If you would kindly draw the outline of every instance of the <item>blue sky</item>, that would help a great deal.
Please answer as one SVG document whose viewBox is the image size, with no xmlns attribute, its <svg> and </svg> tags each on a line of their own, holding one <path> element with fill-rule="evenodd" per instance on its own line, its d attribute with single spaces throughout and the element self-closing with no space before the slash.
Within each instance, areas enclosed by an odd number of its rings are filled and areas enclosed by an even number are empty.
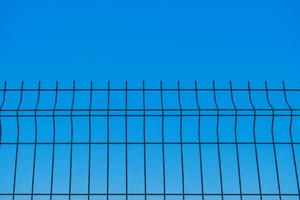
<svg viewBox="0 0 300 200">
<path fill-rule="evenodd" d="M 159 1 L 155 0 L 147 1 L 93 1 L 65 0 L 59 1 L 51 0 L 42 1 L 30 0 L 26 1 L 15 0 L 0 2 L 0 56 L 1 80 L 15 81 L 20 80 L 30 81 L 41 80 L 45 81 L 62 80 L 70 81 L 74 79 L 79 80 L 130 80 L 135 81 L 144 80 L 210 80 L 214 79 L 218 81 L 225 80 L 284 80 L 295 81 L 299 80 L 300 52 L 300 2 L 296 0 L 246 0 L 242 1 L 236 0 Z"/>
<path fill-rule="evenodd" d="M 74 79 L 79 82 L 77 87 L 89 87 L 89 80 L 104 83 L 108 80 L 119 83 L 124 87 L 124 80 L 129 80 L 129 87 L 133 87 L 131 83 L 138 83 L 141 88 L 141 81 L 154 82 L 159 86 L 159 80 L 172 83 L 175 88 L 177 79 L 189 83 L 189 88 L 194 87 L 193 81 L 206 82 L 217 81 L 217 87 L 229 87 L 228 80 L 233 80 L 236 88 L 239 82 L 243 82 L 245 87 L 248 80 L 259 83 L 264 88 L 263 81 L 277 82 L 277 87 L 282 87 L 280 80 L 286 80 L 288 88 L 293 83 L 300 89 L 300 0 L 187 0 L 179 1 L 135 0 L 114 1 L 78 0 L 0 0 L 0 89 L 4 88 L 2 80 L 9 80 L 9 87 L 20 87 L 20 80 L 26 81 L 25 88 L 31 83 L 37 88 L 37 80 L 42 80 L 42 87 L 55 87 L 55 80 L 59 80 L 71 86 Z M 290 148 L 277 148 L 282 192 L 297 193 Z M 219 162 L 211 157 L 218 155 L 216 146 L 204 146 L 205 191 L 219 192 Z M 272 149 L 262 145 L 259 151 L 262 173 L 263 193 L 277 193 L 274 163 Z M 241 163 L 242 174 L 246 192 L 257 192 L 256 168 L 254 158 L 253 147 L 245 148 L 241 147 Z M 21 160 L 18 166 L 16 192 L 31 191 L 31 181 L 32 146 L 19 150 Z M 124 188 L 124 147 L 111 148 L 111 186 L 113 192 Z M 179 160 L 179 148 L 167 148 L 167 190 L 181 191 L 181 180 L 172 178 L 181 175 Z M 37 175 L 38 185 L 35 190 L 40 191 L 49 188 L 51 147 L 38 150 Z M 87 187 L 87 149 L 74 147 L 74 174 L 80 171 L 83 177 L 74 175 L 73 186 L 78 191 Z M 237 176 L 229 173 L 235 172 L 235 148 L 225 148 L 221 150 L 223 161 L 225 193 L 233 189 L 237 192 L 238 181 L 231 178 Z M 187 190 L 195 188 L 200 189 L 198 167 L 195 163 L 198 159 L 197 149 L 184 147 L 184 156 L 189 157 L 186 161 Z M 160 145 L 150 150 L 149 161 L 150 193 L 161 188 L 161 162 Z M 15 152 L 14 146 L 7 147 L 0 150 L 0 156 L 8 161 L 1 172 L 6 175 L 0 181 L 0 191 L 11 191 L 12 187 Z M 105 188 L 106 172 L 102 162 L 106 162 L 105 148 L 97 148 L 93 150 L 96 178 L 92 185 L 96 192 Z M 56 166 L 54 190 L 68 192 L 68 164 L 57 162 Z M 136 163 L 130 162 L 134 182 L 128 186 L 143 186 L 142 173 L 137 173 L 141 167 L 142 149 L 133 149 L 129 153 L 129 158 L 138 158 Z M 4 121 L 4 140 L 16 137 L 14 121 Z M 56 149 L 57 160 L 69 161 L 69 146 Z M 257 128 L 259 133 L 270 133 L 271 121 L 258 120 Z M 112 133 L 124 132 L 123 122 L 111 121 Z M 57 132 L 69 133 L 69 121 L 57 122 Z M 204 133 L 215 133 L 215 121 L 205 121 Z M 221 133 L 234 123 L 220 119 Z M 253 122 L 247 119 L 247 123 L 243 124 L 248 134 L 252 134 Z M 287 133 L 287 123 L 275 121 L 275 132 L 283 130 L 276 127 L 279 123 Z M 160 134 L 161 124 L 151 124 L 150 130 Z M 21 121 L 21 132 L 31 125 L 28 121 Z M 170 133 L 176 128 L 174 121 L 169 121 Z M 81 124 L 77 122 L 74 130 L 81 130 Z M 187 132 L 191 132 L 194 127 L 187 124 Z M 44 129 L 49 129 L 48 122 L 43 121 Z M 33 103 L 34 96 L 29 96 L 27 101 Z M 203 98 L 205 102 L 214 103 L 210 98 Z M 122 97 L 115 96 L 116 101 L 122 102 Z M 219 104 L 226 102 L 224 97 Z M 62 98 L 67 104 L 68 98 Z M 176 97 L 169 97 L 174 102 Z M 266 99 L 264 92 L 261 98 Z M 106 126 L 98 122 L 98 126 Z"/>
</svg>

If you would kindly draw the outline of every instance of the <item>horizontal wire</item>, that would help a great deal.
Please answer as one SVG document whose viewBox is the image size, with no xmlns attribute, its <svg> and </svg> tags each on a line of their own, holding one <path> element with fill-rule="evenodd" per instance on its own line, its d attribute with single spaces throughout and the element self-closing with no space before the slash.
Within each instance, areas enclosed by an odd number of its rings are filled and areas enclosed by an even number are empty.
<svg viewBox="0 0 300 200">
<path fill-rule="evenodd" d="M 261 196 L 259 195 L 266 196 L 299 196 L 300 194 L 296 193 L 280 193 L 282 194 L 274 193 L 261 193 L 263 194 L 257 193 L 207 193 L 203 193 L 205 194 L 197 193 L 151 193 L 147 193 L 148 196 L 164 196 L 162 195 L 171 196 L 203 196 L 201 195 L 208 196 L 238 196 L 242 195 L 247 196 Z M 14 193 L 16 194 L 8 193 L 0 193 L 0 196 L 7 196 L 11 195 L 22 196 L 32 196 L 30 195 L 39 196 L 70 196 L 68 195 L 75 196 L 89 196 L 87 195 L 94 196 L 104 196 L 108 195 L 113 196 L 126 196 L 126 195 L 130 196 L 134 196 L 145 195 L 145 193 L 94 193 L 51 193 L 53 194 L 45 193 Z"/>
<path fill-rule="evenodd" d="M 294 115 L 288 114 L 240 114 L 234 115 L 236 114 L 181 114 L 183 115 L 177 114 L 163 114 L 165 115 L 159 114 L 146 114 L 145 117 L 196 117 L 202 116 L 211 117 L 218 117 L 216 116 L 225 117 L 251 117 L 255 116 L 260 117 L 292 117 L 299 117 L 300 115 L 300 114 L 292 114 Z M 90 114 L 92 115 L 86 114 L 39 114 L 33 115 L 35 114 L 16 114 L 12 115 L 0 114 L 0 117 L 8 117 L 6 118 L 15 117 L 20 117 L 18 118 L 27 117 L 77 117 L 144 117 L 144 115 L 142 114 L 108 114 L 110 115 L 104 114 Z"/>
<path fill-rule="evenodd" d="M 218 111 L 216 110 L 223 111 L 255 111 L 253 110 L 260 111 L 273 111 L 271 110 L 273 109 L 265 108 L 258 108 L 254 109 L 250 108 L 235 108 L 237 109 L 231 108 L 218 108 L 220 109 L 212 108 L 200 108 L 202 109 L 194 108 L 184 108 L 180 109 L 172 108 L 166 108 L 162 109 L 158 108 L 150 108 L 146 109 L 140 108 L 142 109 L 136 108 L 130 108 L 126 109 L 120 108 L 110 108 L 109 111 L 135 111 L 161 111 L 200 111 Z M 20 113 L 22 111 L 38 111 L 36 112 L 43 111 L 70 111 L 72 110 L 70 109 L 19 109 Z M 74 108 L 76 109 L 71 109 L 74 111 L 108 111 L 108 109 L 86 109 L 82 108 L 78 109 Z M 273 110 L 276 111 L 300 111 L 300 108 L 295 108 L 291 109 L 287 108 L 274 108 Z M 12 111 L 17 111 L 17 109 L 3 109 L 0 111 L 7 111 L 5 112 Z"/>
<path fill-rule="evenodd" d="M 273 145 L 271 144 L 280 145 L 290 145 L 294 144 L 296 145 L 300 145 L 300 142 L 144 142 L 116 142 L 71 142 L 43 142 L 36 142 L 38 143 L 32 142 L 18 142 L 20 143 L 12 142 L 2 142 L 0 145 L 17 145 L 15 144 L 24 145 L 35 145 L 33 144 L 42 145 L 49 145 L 53 144 L 58 145 L 90 145 L 88 144 L 95 145 L 120 145 L 124 144 L 141 145 L 147 144 L 146 145 L 152 145 L 158 144 L 156 145 L 166 144 L 175 145 L 177 144 L 190 145 L 188 144 L 195 145 L 201 144 L 206 145 L 210 145 L 208 144 L 214 145 L 219 144 L 224 145 L 229 144 L 248 145 L 252 145 L 256 144 L 261 145 Z"/>
<path fill-rule="evenodd" d="M 57 92 L 55 91 L 61 92 L 59 91 L 66 92 L 71 92 L 74 90 L 71 88 L 61 88 L 57 89 L 53 88 L 41 88 L 40 91 L 51 92 Z M 268 91 L 276 91 L 281 92 L 285 91 L 282 88 L 267 88 L 269 89 L 261 88 L 252 88 L 251 91 L 263 91 L 261 92 Z M 197 88 L 197 91 L 230 91 L 230 88 L 215 88 L 217 89 L 209 88 Z M 21 90 L 22 89 L 14 88 L 7 88 L 5 91 L 7 92 L 11 91 L 12 92 L 20 92 Z M 36 92 L 39 90 L 35 88 L 24 88 L 23 91 L 26 92 Z M 296 92 L 300 91 L 300 88 L 286 88 L 285 90 L 287 92 L 291 91 L 292 92 Z M 124 88 L 110 88 L 109 91 L 121 91 L 125 92 L 127 90 Z M 145 88 L 144 91 L 155 91 L 160 92 L 161 88 Z M 92 90 L 89 88 L 77 88 L 73 91 L 85 91 L 89 92 Z M 245 88 L 232 88 L 232 91 L 249 91 L 249 89 Z M 176 92 L 179 90 L 176 88 L 163 88 L 163 91 L 172 91 Z M 143 91 L 143 88 L 128 88 L 127 91 Z M 93 88 L 92 91 L 108 91 L 108 90 L 107 88 Z M 195 88 L 181 88 L 180 91 L 195 91 Z M 2 88 L 1 87 L 0 91 L 4 91 L 4 89 Z"/>
</svg>

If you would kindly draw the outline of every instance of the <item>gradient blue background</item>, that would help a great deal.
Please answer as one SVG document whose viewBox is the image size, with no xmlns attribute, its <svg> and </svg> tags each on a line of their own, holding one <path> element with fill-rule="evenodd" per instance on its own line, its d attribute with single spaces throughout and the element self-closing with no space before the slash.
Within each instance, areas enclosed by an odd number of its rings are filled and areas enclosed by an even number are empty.
<svg viewBox="0 0 300 200">
<path fill-rule="evenodd" d="M 297 80 L 298 76 L 300 60 L 300 2 L 296 0 L 248 0 L 242 1 L 234 0 L 224 1 L 220 0 L 174 1 L 117 1 L 91 1 L 66 0 L 60 1 L 49 0 L 43 1 L 32 0 L 24 1 L 17 0 L 7 1 L 0 1 L 0 56 L 1 80 L 74 80 L 108 80 L 140 80 L 144 79 L 159 80 L 213 79 L 220 80 L 242 80 L 246 79 L 255 80 L 266 80 L 282 79 Z"/>
<path fill-rule="evenodd" d="M 209 82 L 214 79 L 218 82 L 216 87 L 229 87 L 218 83 L 232 79 L 236 84 L 248 80 L 259 82 L 266 80 L 273 82 L 284 80 L 299 87 L 300 41 L 300 2 L 296 0 L 242 0 L 224 1 L 220 0 L 188 1 L 57 1 L 52 0 L 44 1 L 31 0 L 23 1 L 8 1 L 2 0 L 0 6 L 0 81 L 8 80 L 10 84 L 25 80 L 27 84 L 37 87 L 37 80 L 43 80 L 42 87 L 54 87 L 54 80 L 59 80 L 71 86 L 71 81 L 75 79 L 79 82 L 86 82 L 80 87 L 88 87 L 88 80 L 104 82 L 109 79 L 114 82 L 120 82 L 124 88 L 124 79 L 136 83 L 144 79 L 148 82 L 163 80 L 170 83 L 179 80 L 190 82 L 196 79 Z M 209 192 L 219 192 L 218 162 L 210 157 L 216 157 L 216 145 L 204 146 L 205 155 L 205 190 Z M 243 188 L 249 192 L 257 192 L 257 183 L 255 173 L 253 146 L 243 146 L 241 151 L 243 170 Z M 20 148 L 20 164 L 18 174 L 17 192 L 30 191 L 32 156 L 32 145 L 27 148 Z M 263 183 L 263 192 L 276 192 L 274 169 L 271 146 L 262 146 L 260 153 L 264 178 Z M 49 191 L 49 173 L 50 146 L 43 148 L 38 146 L 37 181 L 45 182 L 36 186 L 36 191 Z M 292 166 L 290 149 L 279 149 L 279 160 L 282 170 L 284 192 L 296 193 L 294 175 L 287 174 Z M 166 153 L 174 156 L 168 156 L 167 167 L 176 166 L 174 170 L 168 170 L 167 189 L 180 192 L 181 181 L 172 177 L 180 176 L 180 165 L 178 165 L 178 145 L 166 149 Z M 150 172 L 150 191 L 161 191 L 161 152 L 159 146 L 149 151 L 149 163 L 153 165 Z M 103 192 L 105 185 L 104 181 L 105 166 L 101 165 L 105 162 L 105 147 L 94 146 L 93 151 L 95 158 L 95 181 L 93 187 L 93 192 Z M 11 192 L 11 176 L 14 165 L 14 146 L 1 149 L 1 161 L 7 161 L 3 171 L 6 175 L 1 181 L 1 192 Z M 195 174 L 188 174 L 188 190 L 199 191 L 199 178 L 197 162 L 197 146 L 190 146 L 185 149 L 189 157 L 185 162 Z M 112 150 L 112 162 L 118 163 L 113 170 L 112 183 L 116 190 L 124 191 L 124 182 L 115 184 L 124 180 L 124 157 L 118 156 L 125 151 L 116 148 Z M 74 173 L 82 171 L 86 172 L 86 146 L 76 146 L 74 150 L 74 162 L 78 168 L 74 168 Z M 225 172 L 235 172 L 234 158 L 234 146 L 227 146 L 222 153 L 222 157 L 229 160 L 222 161 Z M 232 191 L 237 192 L 237 185 L 236 174 L 225 177 L 225 192 Z M 204 129 L 208 140 L 215 140 L 214 120 L 208 120 Z M 66 191 L 68 176 L 63 176 L 56 179 L 55 192 Z M 75 176 L 73 186 L 75 191 L 86 190 L 86 182 L 82 185 L 80 181 L 86 180 L 86 173 L 82 173 L 84 177 Z M 15 139 L 15 134 L 11 134 L 16 127 L 15 121 L 6 122 L 6 140 Z M 62 146 L 57 149 L 57 160 L 68 160 L 69 146 Z M 266 119 L 261 119 L 258 128 L 262 137 L 270 133 L 270 126 L 266 127 Z M 68 166 L 58 162 L 56 177 L 68 174 Z M 69 139 L 69 122 L 62 121 L 62 132 L 66 134 L 65 138 Z M 141 174 L 134 174 L 140 176 L 129 186 L 138 187 L 142 184 Z M 139 159 L 142 149 L 131 151 L 129 156 Z M 38 129 L 52 130 L 48 122 L 40 122 L 44 124 Z M 178 127 L 168 125 L 170 133 L 178 132 Z M 137 166 L 132 166 L 130 170 L 137 171 L 143 165 L 138 161 Z M 32 128 L 23 139 L 30 140 L 33 133 Z M 222 132 L 228 129 L 232 131 L 232 120 L 229 126 L 223 125 Z M 240 127 L 246 129 L 253 125 L 251 121 Z M 33 126 L 32 122 L 21 121 L 22 125 Z M 160 124 L 153 124 L 154 129 L 161 129 Z M 294 129 L 299 130 L 298 120 Z M 122 122 L 115 122 L 115 129 Z M 251 167 L 247 159 L 250 153 Z M 190 125 L 190 132 L 196 130 Z M 225 125 L 230 122 L 221 120 Z M 297 147 L 297 159 L 300 154 Z M 287 134 L 287 123 L 284 128 Z M 220 199 L 215 197 L 205 199 Z M 31 103 L 36 103 L 30 98 Z M 233 197 L 227 199 L 239 199 Z"/>
</svg>

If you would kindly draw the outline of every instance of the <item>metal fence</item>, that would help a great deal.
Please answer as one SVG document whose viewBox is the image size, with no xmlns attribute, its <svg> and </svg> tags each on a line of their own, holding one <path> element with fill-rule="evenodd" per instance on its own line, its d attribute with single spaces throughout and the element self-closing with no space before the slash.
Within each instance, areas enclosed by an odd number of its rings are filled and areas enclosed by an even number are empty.
<svg viewBox="0 0 300 200">
<path fill-rule="evenodd" d="M 95 88 L 92 81 L 89 88 L 79 88 L 75 81 L 72 88 L 62 88 L 58 82 L 54 88 L 45 87 L 39 82 L 36 88 L 25 88 L 23 82 L 19 88 L 9 88 L 6 83 L 0 91 L 0 199 L 154 199 L 300 199 L 299 175 L 300 149 L 300 89 L 286 88 L 283 81 L 281 88 L 269 88 L 267 81 L 264 88 L 251 87 L 250 81 L 247 88 L 234 88 L 231 82 L 225 87 L 218 89 L 213 81 L 211 88 L 201 88 L 197 82 L 189 88 L 182 88 L 180 82 L 173 88 L 168 88 L 160 81 L 160 87 L 146 87 L 145 81 L 137 88 L 128 87 L 127 81 L 122 88 L 112 88 L 109 81 L 106 88 Z"/>
</svg>

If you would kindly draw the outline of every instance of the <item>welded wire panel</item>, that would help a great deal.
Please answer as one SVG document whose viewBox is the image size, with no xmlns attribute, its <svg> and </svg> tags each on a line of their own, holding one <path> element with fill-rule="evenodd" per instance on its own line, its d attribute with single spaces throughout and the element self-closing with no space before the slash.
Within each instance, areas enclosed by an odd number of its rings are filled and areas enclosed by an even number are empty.
<svg viewBox="0 0 300 200">
<path fill-rule="evenodd" d="M 126 81 L 123 87 L 113 88 L 109 81 L 106 87 L 98 88 L 91 82 L 89 87 L 83 88 L 74 82 L 72 87 L 66 88 L 57 83 L 52 89 L 39 82 L 35 88 L 27 88 L 23 83 L 17 88 L 10 88 L 6 82 L 0 90 L 0 200 L 39 199 L 63 200 L 84 199 L 92 200 L 113 199 L 147 199 L 151 200 L 170 199 L 191 200 L 195 199 L 210 200 L 237 199 L 258 200 L 267 199 L 290 200 L 299 199 L 300 131 L 300 90 L 287 88 L 283 82 L 280 88 L 270 88 L 266 82 L 264 88 L 254 88 L 249 82 L 246 88 L 234 88 L 231 83 L 222 88 L 217 88 L 214 82 L 211 87 L 201 88 L 196 82 L 188 88 L 183 88 L 179 82 L 174 88 L 165 87 L 162 81 L 157 87 L 150 87 L 143 82 L 138 88 L 131 88 Z"/>
</svg>

